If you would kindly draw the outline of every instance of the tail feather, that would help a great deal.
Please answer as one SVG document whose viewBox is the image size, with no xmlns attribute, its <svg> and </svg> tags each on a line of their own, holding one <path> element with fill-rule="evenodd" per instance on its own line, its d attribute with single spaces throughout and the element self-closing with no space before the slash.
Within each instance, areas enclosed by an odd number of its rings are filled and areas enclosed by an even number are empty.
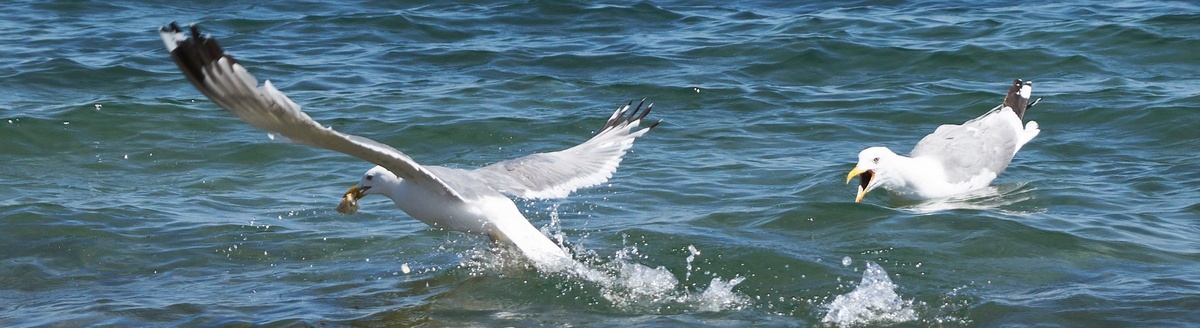
<svg viewBox="0 0 1200 328">
<path fill-rule="evenodd" d="M 1023 121 L 1024 114 L 1028 108 L 1032 106 L 1029 101 L 1031 95 L 1032 81 L 1023 81 L 1020 79 L 1015 79 L 1012 85 L 1008 91 L 1004 100 L 1003 106 L 1012 108 L 1015 114 Z"/>
<path fill-rule="evenodd" d="M 553 272 L 562 270 L 568 267 L 573 261 L 566 252 L 530 223 L 510 201 L 511 208 L 506 215 L 502 215 L 500 219 L 491 220 L 491 230 L 488 235 L 494 241 L 513 245 L 540 270 Z"/>
<path fill-rule="evenodd" d="M 1030 141 L 1040 133 L 1039 124 L 1035 121 L 1029 121 L 1025 126 L 1022 132 L 1018 135 L 1018 139 L 1014 151 L 1014 155 L 1020 150 L 1023 145 Z"/>
</svg>

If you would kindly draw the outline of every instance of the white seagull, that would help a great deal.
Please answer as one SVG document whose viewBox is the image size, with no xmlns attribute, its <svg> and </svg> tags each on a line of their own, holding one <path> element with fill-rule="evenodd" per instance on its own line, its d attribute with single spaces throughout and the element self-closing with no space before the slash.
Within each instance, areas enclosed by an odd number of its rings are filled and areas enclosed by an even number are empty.
<svg viewBox="0 0 1200 328">
<path fill-rule="evenodd" d="M 489 236 L 495 242 L 512 243 L 540 269 L 558 270 L 572 263 L 566 252 L 532 225 L 505 194 L 528 199 L 561 198 L 580 188 L 597 185 L 609 179 L 634 141 L 659 123 L 635 130 L 653 106 L 619 106 L 596 135 L 582 144 L 557 152 L 537 153 L 471 170 L 422 165 L 396 149 L 369 139 L 337 132 L 314 121 L 293 101 L 266 81 L 263 85 L 232 57 L 226 54 L 214 38 L 201 34 L 194 24 L 188 34 L 173 22 L 159 30 L 167 49 L 187 79 L 213 102 L 255 127 L 277 133 L 293 141 L 344 153 L 378 165 L 366 172 L 360 181 L 345 193 L 338 207 L 339 212 L 353 214 L 358 208 L 358 200 L 366 195 L 379 194 L 391 198 L 399 208 L 412 217 L 436 228 Z"/>
<path fill-rule="evenodd" d="M 1016 79 L 1010 88 L 1003 103 L 981 116 L 960 125 L 942 125 L 919 141 L 908 157 L 899 155 L 884 147 L 871 147 L 860 152 L 858 164 L 847 174 L 847 184 L 856 176 L 860 178 L 855 201 L 859 203 L 869 191 L 881 187 L 904 199 L 931 199 L 951 196 L 986 187 L 1005 169 L 1020 148 L 1040 133 L 1037 122 L 1031 121 L 1023 125 L 1023 117 L 1027 109 L 1035 105 L 1041 98 L 1029 103 L 1033 82 Z"/>
</svg>

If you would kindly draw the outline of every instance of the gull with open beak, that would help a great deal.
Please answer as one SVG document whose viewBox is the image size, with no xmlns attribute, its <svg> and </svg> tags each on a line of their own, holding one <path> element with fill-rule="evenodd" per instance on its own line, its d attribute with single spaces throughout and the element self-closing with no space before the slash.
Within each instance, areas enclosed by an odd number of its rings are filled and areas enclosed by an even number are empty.
<svg viewBox="0 0 1200 328">
<path fill-rule="evenodd" d="M 959 194 L 985 187 L 1004 171 L 1020 148 L 1040 132 L 1037 122 L 1022 123 L 1026 110 L 1036 105 L 1042 98 L 1029 102 L 1033 82 L 1016 79 L 1011 86 L 1003 103 L 981 116 L 960 125 L 945 124 L 939 127 L 932 133 L 921 139 L 907 157 L 897 154 L 885 147 L 870 147 L 860 152 L 857 165 L 847 175 L 847 184 L 855 177 L 859 177 L 855 202 L 860 202 L 867 193 L 877 188 L 884 188 L 900 198 L 917 200 L 940 198 Z"/>
</svg>

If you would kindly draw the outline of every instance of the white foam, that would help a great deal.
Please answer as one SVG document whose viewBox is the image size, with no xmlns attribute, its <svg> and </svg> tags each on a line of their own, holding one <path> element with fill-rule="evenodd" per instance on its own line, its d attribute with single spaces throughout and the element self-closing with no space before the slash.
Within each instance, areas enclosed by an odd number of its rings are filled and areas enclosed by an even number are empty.
<svg viewBox="0 0 1200 328">
<path fill-rule="evenodd" d="M 699 311 L 715 312 L 730 309 L 741 309 L 749 305 L 749 300 L 744 296 L 732 290 L 732 288 L 744 281 L 745 277 L 739 276 L 724 282 L 720 277 L 715 277 L 710 281 L 709 286 L 697 295 L 693 294 L 690 298 L 689 302 L 695 304 Z"/>
<path fill-rule="evenodd" d="M 685 284 L 680 282 L 676 275 L 662 266 L 652 267 L 638 263 L 642 261 L 652 262 L 656 260 L 642 254 L 634 244 L 618 250 L 611 256 L 601 256 L 577 243 L 568 250 L 573 260 L 564 270 L 544 274 L 565 278 L 572 284 L 579 284 L 580 290 L 600 289 L 598 296 L 620 310 L 633 312 L 692 311 L 710 312 L 741 309 L 751 305 L 750 299 L 733 289 L 746 278 L 737 276 L 727 280 L 707 272 L 712 278 L 706 283 L 686 283 L 693 275 L 693 271 L 702 271 L 694 262 L 702 253 L 693 245 L 689 245 L 687 258 L 681 259 L 686 262 Z M 476 248 L 464 255 L 463 266 L 471 270 L 473 275 L 531 270 L 535 269 L 514 250 L 491 250 Z M 558 228 L 557 205 L 549 209 L 552 223 L 542 231 L 560 241 L 564 236 Z M 574 286 L 562 286 L 564 290 L 575 290 Z"/>
<path fill-rule="evenodd" d="M 714 276 L 706 285 L 687 285 L 680 282 L 674 274 L 662 266 L 650 267 L 633 261 L 637 258 L 648 259 L 640 255 L 636 246 L 629 246 L 617 251 L 607 263 L 590 265 L 582 263 L 564 273 L 586 284 L 594 285 L 600 288 L 601 297 L 619 309 L 637 312 L 645 310 L 657 312 L 663 309 L 691 310 L 711 312 L 744 308 L 750 304 L 748 298 L 732 289 L 744 280 L 744 277 L 737 277 L 727 280 Z M 691 245 L 689 256 L 693 261 L 700 251 Z M 591 263 L 605 260 L 599 259 Z"/>
<path fill-rule="evenodd" d="M 1035 198 L 1031 188 L 1025 188 L 1028 183 L 1010 183 L 989 186 L 962 194 L 944 198 L 928 200 L 899 207 L 901 209 L 909 210 L 915 213 L 924 214 L 953 210 L 969 209 L 974 210 L 996 210 L 1003 211 L 1005 207 Z"/>
<path fill-rule="evenodd" d="M 828 311 L 822 321 L 840 326 L 859 325 L 870 323 L 897 323 L 917 320 L 917 314 L 913 307 L 913 302 L 904 300 L 895 292 L 897 286 L 892 282 L 883 268 L 872 262 L 868 261 L 860 284 L 852 291 L 846 294 L 837 296 L 834 300 L 825 306 Z"/>
</svg>

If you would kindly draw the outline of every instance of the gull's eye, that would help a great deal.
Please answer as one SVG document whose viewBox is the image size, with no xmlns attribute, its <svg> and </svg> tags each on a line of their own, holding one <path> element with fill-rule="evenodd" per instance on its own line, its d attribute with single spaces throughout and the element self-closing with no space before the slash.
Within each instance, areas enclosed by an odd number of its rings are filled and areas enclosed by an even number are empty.
<svg viewBox="0 0 1200 328">
<path fill-rule="evenodd" d="M 369 181 L 373 179 L 373 176 L 372 175 L 368 175 L 364 177 L 366 178 L 365 179 Z"/>
<path fill-rule="evenodd" d="M 881 158 L 877 157 L 872 159 L 873 163 L 878 164 L 880 159 Z"/>
</svg>

